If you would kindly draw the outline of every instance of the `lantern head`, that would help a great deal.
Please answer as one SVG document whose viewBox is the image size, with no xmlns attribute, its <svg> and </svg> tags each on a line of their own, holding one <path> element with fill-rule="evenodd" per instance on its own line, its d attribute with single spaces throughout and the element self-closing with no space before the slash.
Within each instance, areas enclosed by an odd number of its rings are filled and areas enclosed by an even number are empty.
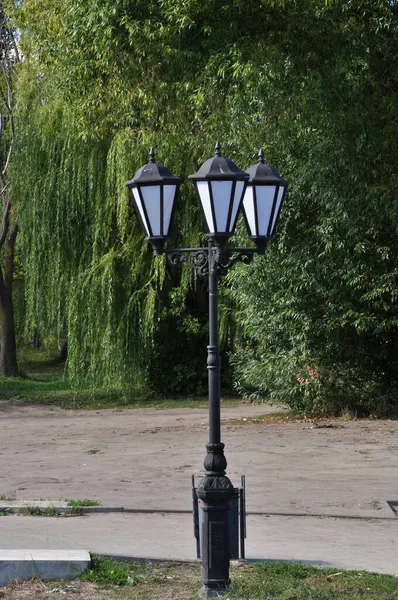
<svg viewBox="0 0 398 600">
<path fill-rule="evenodd" d="M 267 241 L 273 237 L 284 197 L 289 183 L 288 181 L 280 177 L 279 173 L 271 166 L 265 163 L 263 149 L 259 150 L 259 162 L 248 169 L 249 180 L 245 192 L 243 200 L 243 212 L 250 239 L 256 244 L 260 251 L 264 251 Z"/>
<path fill-rule="evenodd" d="M 249 175 L 241 170 L 229 159 L 221 156 L 220 145 L 217 141 L 215 149 L 215 156 L 204 163 L 195 174 L 188 176 L 193 180 L 200 203 L 209 239 L 213 240 L 218 246 L 223 246 L 234 232 L 239 211 Z"/>
<path fill-rule="evenodd" d="M 155 162 L 155 151 L 151 148 L 149 154 L 149 162 L 136 171 L 133 179 L 127 181 L 125 185 L 130 189 L 133 204 L 147 240 L 153 247 L 155 254 L 162 254 L 166 242 L 168 238 L 173 218 L 176 198 L 182 179 L 172 175 L 168 169 L 161 164 Z"/>
</svg>

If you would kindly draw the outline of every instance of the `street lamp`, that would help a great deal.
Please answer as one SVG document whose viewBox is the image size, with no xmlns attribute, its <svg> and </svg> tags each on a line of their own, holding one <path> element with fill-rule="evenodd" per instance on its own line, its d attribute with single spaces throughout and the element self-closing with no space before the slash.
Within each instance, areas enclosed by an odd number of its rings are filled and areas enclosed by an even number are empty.
<svg viewBox="0 0 398 600">
<path fill-rule="evenodd" d="M 220 145 L 218 141 L 215 148 L 215 156 L 205 162 L 195 174 L 189 176 L 189 179 L 193 180 L 200 203 L 209 239 L 219 246 L 223 248 L 229 237 L 234 233 L 239 210 L 249 175 L 241 170 L 229 159 L 221 156 Z"/>
<path fill-rule="evenodd" d="M 156 163 L 153 149 L 150 150 L 150 162 L 138 170 L 133 179 L 125 183 L 131 191 L 133 203 L 147 240 L 153 247 L 155 254 L 166 253 L 173 264 L 185 262 L 191 265 L 198 274 L 209 278 L 209 340 L 207 361 L 209 405 L 209 439 L 206 447 L 207 453 L 204 461 L 205 473 L 197 488 L 197 494 L 201 501 L 202 511 L 201 553 L 202 557 L 202 588 L 200 594 L 205 597 L 218 597 L 225 593 L 229 583 L 229 529 L 228 518 L 229 502 L 236 495 L 233 486 L 226 474 L 227 462 L 224 453 L 224 445 L 221 441 L 220 412 L 220 364 L 218 334 L 218 278 L 226 273 L 236 262 L 250 263 L 255 253 L 264 253 L 266 241 L 274 235 L 276 224 L 288 183 L 269 165 L 265 164 L 262 149 L 259 154 L 260 161 L 246 172 L 242 171 L 229 159 L 222 156 L 219 142 L 217 142 L 215 156 L 204 163 L 195 174 L 188 176 L 193 180 L 204 218 L 208 240 L 208 247 L 166 249 L 165 244 L 168 238 L 174 211 L 174 203 L 181 179 L 173 176 L 164 166 Z M 250 239 L 256 244 L 256 248 L 234 248 L 227 245 L 228 240 L 233 234 L 242 204 Z"/>
<path fill-rule="evenodd" d="M 152 147 L 149 153 L 149 162 L 136 171 L 134 178 L 126 183 L 131 191 L 133 203 L 146 238 L 151 244 L 156 255 L 162 254 L 165 243 L 168 238 L 174 212 L 175 202 L 182 179 L 172 175 L 168 169 L 155 161 L 155 154 Z"/>
<path fill-rule="evenodd" d="M 288 181 L 280 177 L 279 173 L 271 166 L 265 163 L 263 150 L 260 149 L 258 163 L 250 167 L 247 171 L 250 177 L 245 193 L 243 201 L 243 211 L 246 224 L 250 239 L 261 249 L 265 248 L 268 239 L 273 237 L 282 204 L 288 185 Z"/>
</svg>

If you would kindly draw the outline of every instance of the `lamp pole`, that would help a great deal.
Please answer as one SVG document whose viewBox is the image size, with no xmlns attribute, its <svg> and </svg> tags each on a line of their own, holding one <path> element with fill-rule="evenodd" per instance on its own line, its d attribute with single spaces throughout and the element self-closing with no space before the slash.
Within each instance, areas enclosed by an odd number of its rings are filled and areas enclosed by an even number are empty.
<svg viewBox="0 0 398 600">
<path fill-rule="evenodd" d="M 220 359 L 218 337 L 218 277 L 212 242 L 209 243 L 209 339 L 207 365 L 208 371 L 209 419 L 209 440 L 206 447 L 207 453 L 204 461 L 205 475 L 200 482 L 197 492 L 198 496 L 202 502 L 203 526 L 202 539 L 202 588 L 199 594 L 206 597 L 217 597 L 221 592 L 225 591 L 229 582 L 229 543 L 228 509 L 229 501 L 236 495 L 232 484 L 225 472 L 227 463 L 224 453 L 224 445 L 221 441 L 220 408 Z"/>
<path fill-rule="evenodd" d="M 133 179 L 125 183 L 131 191 L 132 200 L 147 240 L 152 245 L 155 254 L 166 254 L 172 264 L 188 263 L 200 276 L 208 276 L 209 288 L 209 340 L 207 361 L 209 410 L 209 435 L 204 463 L 205 473 L 198 486 L 197 493 L 202 509 L 201 553 L 202 557 L 202 581 L 201 596 L 211 598 L 224 595 L 229 584 L 230 541 L 229 536 L 229 503 L 237 493 L 226 474 L 227 462 L 224 453 L 224 445 L 221 441 L 220 396 L 220 364 L 218 330 L 218 281 L 236 262 L 251 263 L 255 253 L 264 254 L 267 241 L 273 236 L 277 220 L 288 183 L 271 166 L 266 164 L 261 149 L 259 155 L 259 162 L 246 172 L 242 171 L 229 159 L 222 157 L 218 141 L 215 156 L 204 163 L 196 174 L 189 176 L 194 182 L 200 202 L 208 236 L 208 246 L 201 248 L 164 248 L 168 238 L 174 211 L 174 205 L 181 179 L 173 176 L 163 165 L 156 163 L 154 152 L 151 148 L 149 162 L 138 170 Z M 227 245 L 228 240 L 233 234 L 241 206 L 243 211 L 250 238 L 257 246 L 250 248 L 234 248 Z"/>
<path fill-rule="evenodd" d="M 225 275 L 236 262 L 251 263 L 255 253 L 263 253 L 263 249 L 249 248 L 230 248 L 220 247 L 214 240 L 209 240 L 207 248 L 198 248 L 168 249 L 164 250 L 172 264 L 187 262 L 201 275 L 208 276 L 209 288 L 209 341 L 207 358 L 209 414 L 209 435 L 204 462 L 205 473 L 197 488 L 197 496 L 201 500 L 202 516 L 201 548 L 202 564 L 202 585 L 200 596 L 211 598 L 224 595 L 229 585 L 230 542 L 229 537 L 229 502 L 238 494 L 226 474 L 227 462 L 224 453 L 224 445 L 221 440 L 220 397 L 220 367 L 218 321 L 218 281 L 221 275 Z"/>
</svg>

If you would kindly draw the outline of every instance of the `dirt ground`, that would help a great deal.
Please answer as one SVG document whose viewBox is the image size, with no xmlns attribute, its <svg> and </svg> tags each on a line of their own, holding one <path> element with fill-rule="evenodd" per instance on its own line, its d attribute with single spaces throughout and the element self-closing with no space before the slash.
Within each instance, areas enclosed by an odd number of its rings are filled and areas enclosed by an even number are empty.
<svg viewBox="0 0 398 600">
<path fill-rule="evenodd" d="M 65 411 L 55 407 L 34 405 L 18 402 L 0 401 L 0 497 L 15 497 L 19 500 L 55 500 L 85 498 L 100 501 L 103 505 L 153 509 L 191 509 L 190 477 L 192 473 L 200 476 L 207 438 L 207 411 L 203 409 L 137 409 L 89 411 Z M 257 415 L 275 412 L 281 409 L 252 405 L 222 410 L 223 425 L 222 436 L 225 443 L 229 477 L 238 486 L 241 472 L 247 476 L 247 511 L 294 514 L 298 513 L 371 517 L 393 516 L 385 501 L 398 499 L 398 421 L 278 422 L 261 421 L 254 424 L 244 420 Z"/>
</svg>

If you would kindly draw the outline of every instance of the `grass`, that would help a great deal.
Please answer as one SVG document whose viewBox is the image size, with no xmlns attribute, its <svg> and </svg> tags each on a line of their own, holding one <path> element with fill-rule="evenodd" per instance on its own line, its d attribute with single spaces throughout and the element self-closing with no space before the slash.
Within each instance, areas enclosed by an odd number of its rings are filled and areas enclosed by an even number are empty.
<svg viewBox="0 0 398 600">
<path fill-rule="evenodd" d="M 80 579 L 96 583 L 99 587 L 119 586 L 123 586 L 135 584 L 141 581 L 145 581 L 147 568 L 144 563 L 137 562 L 133 563 L 125 563 L 117 562 L 109 558 L 93 555 L 91 567 Z"/>
<path fill-rule="evenodd" d="M 90 506 L 100 506 L 101 503 L 97 501 L 88 499 L 86 498 L 82 498 L 84 499 L 68 499 L 66 500 L 67 506 L 74 508 L 78 508 Z"/>
<path fill-rule="evenodd" d="M 61 593 L 65 600 L 165 600 L 196 600 L 200 586 L 200 567 L 199 563 L 141 562 L 120 563 L 104 557 L 93 556 L 92 568 L 82 576 L 79 581 L 70 582 L 46 583 L 35 581 L 11 585 L 4 589 L 7 600 L 52 600 L 59 599 Z M 358 571 L 343 571 L 335 569 L 321 569 L 294 563 L 278 562 L 254 563 L 244 563 L 234 564 L 231 569 L 232 584 L 223 599 L 228 600 L 392 600 L 398 597 L 398 578 L 392 576 Z"/>
<path fill-rule="evenodd" d="M 0 494 L 0 501 L 15 501 L 16 499 L 16 491 L 13 491 L 13 492 L 2 494 Z"/>
<path fill-rule="evenodd" d="M 0 377 L 0 400 L 16 400 L 47 405 L 55 405 L 67 410 L 121 408 L 181 408 L 207 408 L 207 398 L 154 398 L 143 395 L 131 394 L 127 391 L 117 386 L 107 388 L 98 386 L 74 387 L 64 372 L 64 366 L 59 364 L 48 354 L 25 354 L 21 357 L 21 366 L 26 378 L 10 378 Z M 223 406 L 236 406 L 242 404 L 242 400 L 238 398 L 229 398 L 221 401 Z"/>
<path fill-rule="evenodd" d="M 27 505 L 20 508 L 20 514 L 27 516 L 33 516 L 54 517 L 58 517 L 58 509 L 54 506 L 49 506 L 45 508 L 42 508 L 38 506 L 32 505 Z"/>
<path fill-rule="evenodd" d="M 346 415 L 338 417 L 334 416 L 328 417 L 314 415 L 310 415 L 303 413 L 298 413 L 292 410 L 286 411 L 271 413 L 249 417 L 244 417 L 226 420 L 225 423 L 231 425 L 245 425 L 258 424 L 295 423 L 304 422 L 314 424 L 314 428 L 339 428 L 344 427 L 344 423 L 356 417 L 352 416 L 350 418 Z"/>
</svg>

